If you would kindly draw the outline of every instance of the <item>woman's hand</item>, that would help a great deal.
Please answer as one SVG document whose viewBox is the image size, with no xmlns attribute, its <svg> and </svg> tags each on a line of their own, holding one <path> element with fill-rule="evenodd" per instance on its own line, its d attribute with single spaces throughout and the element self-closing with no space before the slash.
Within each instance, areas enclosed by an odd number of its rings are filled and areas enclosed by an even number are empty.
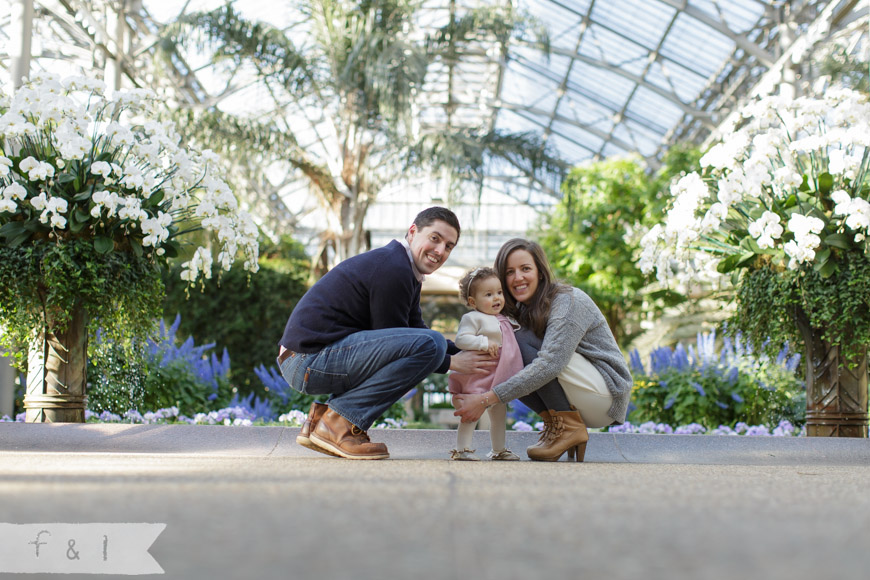
<svg viewBox="0 0 870 580">
<path fill-rule="evenodd" d="M 488 407 L 499 402 L 498 398 L 491 390 L 483 394 L 458 394 L 453 396 L 452 401 L 455 408 L 454 416 L 460 417 L 463 423 L 468 423 L 477 421 Z"/>
<path fill-rule="evenodd" d="M 493 370 L 497 363 L 488 353 L 475 351 L 461 351 L 461 352 L 451 356 L 450 365 L 449 369 L 458 373 L 465 374 L 485 374 Z"/>
</svg>

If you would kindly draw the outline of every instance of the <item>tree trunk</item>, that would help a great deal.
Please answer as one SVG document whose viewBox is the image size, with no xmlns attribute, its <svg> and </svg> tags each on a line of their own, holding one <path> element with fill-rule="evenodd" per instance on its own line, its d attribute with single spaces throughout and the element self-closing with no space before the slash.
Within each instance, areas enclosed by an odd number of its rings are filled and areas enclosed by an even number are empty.
<svg viewBox="0 0 870 580">
<path fill-rule="evenodd" d="M 73 311 L 67 328 L 63 331 L 54 331 L 48 326 L 29 353 L 27 381 L 27 390 L 24 400 L 25 422 L 77 422 L 82 424 L 85 420 L 87 369 L 87 316 L 84 309 L 77 305 Z"/>
<path fill-rule="evenodd" d="M 808 319 L 802 311 L 794 317 L 806 344 L 807 424 L 807 435 L 826 437 L 868 437 L 868 378 L 867 353 L 865 348 L 858 361 L 846 361 L 838 346 L 834 346 L 822 339 L 822 331 L 811 327 Z"/>
</svg>

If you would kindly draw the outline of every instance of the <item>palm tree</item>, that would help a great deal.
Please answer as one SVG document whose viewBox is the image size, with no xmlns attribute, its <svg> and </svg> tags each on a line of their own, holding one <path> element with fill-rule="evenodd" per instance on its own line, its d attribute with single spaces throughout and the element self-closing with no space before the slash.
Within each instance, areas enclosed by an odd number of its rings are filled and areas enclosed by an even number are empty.
<svg viewBox="0 0 870 580">
<path fill-rule="evenodd" d="M 250 65 L 272 94 L 301 111 L 316 111 L 322 134 L 332 137 L 338 157 L 318 156 L 295 140 L 292 129 L 282 117 L 252 123 L 283 134 L 280 139 L 261 139 L 262 144 L 277 144 L 284 159 L 307 179 L 311 191 L 329 218 L 315 262 L 328 266 L 367 249 L 363 220 L 382 187 L 414 171 L 424 170 L 447 176 L 453 195 L 471 184 L 480 192 L 487 167 L 495 161 L 505 162 L 532 178 L 557 184 L 565 167 L 534 135 L 494 131 L 491 119 L 462 127 L 451 116 L 457 105 L 450 96 L 444 104 L 439 126 L 420 123 L 420 112 L 425 105 L 427 73 L 435 69 L 448 76 L 467 54 L 485 52 L 505 59 L 507 43 L 516 37 L 527 37 L 546 48 L 547 34 L 514 13 L 510 6 L 480 8 L 460 14 L 454 5 L 445 24 L 425 34 L 418 26 L 424 9 L 421 0 L 298 0 L 308 28 L 304 46 L 293 41 L 302 37 L 293 29 L 294 37 L 265 23 L 246 20 L 229 4 L 217 10 L 183 16 L 164 31 L 164 47 L 173 52 L 182 47 L 211 48 L 212 62 L 230 64 L 235 70 Z"/>
</svg>

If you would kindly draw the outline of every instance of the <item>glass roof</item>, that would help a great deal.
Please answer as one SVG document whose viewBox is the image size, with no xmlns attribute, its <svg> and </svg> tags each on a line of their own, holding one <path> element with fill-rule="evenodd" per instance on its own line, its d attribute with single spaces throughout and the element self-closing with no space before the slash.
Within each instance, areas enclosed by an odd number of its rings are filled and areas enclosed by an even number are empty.
<svg viewBox="0 0 870 580">
<path fill-rule="evenodd" d="M 512 132 L 531 132 L 544 138 L 569 166 L 613 155 L 640 153 L 654 167 L 662 151 L 681 139 L 700 143 L 724 119 L 788 47 L 783 21 L 799 34 L 832 2 L 819 0 L 514 0 L 514 5 L 542 22 L 550 32 L 550 53 L 516 42 L 507 47 L 507 58 L 501 58 L 501 47 L 481 42 L 480 50 L 456 63 L 439 67 L 428 77 L 420 122 L 434 126 L 485 126 Z M 228 84 L 226 70 L 210 68 L 201 55 L 189 54 L 186 62 L 176 62 L 172 82 L 185 100 L 254 114 L 287 114 L 299 142 L 327 158 L 337 150 L 321 110 L 313 110 L 272 94 L 252 73 L 237 72 Z M 107 0 L 35 0 L 33 69 L 57 69 L 56 63 L 78 62 L 83 69 L 100 67 L 104 59 L 101 47 L 113 48 L 105 30 Z M 224 0 L 127 0 L 126 20 L 135 32 L 130 42 L 128 74 L 145 86 L 154 81 L 147 57 L 154 45 L 156 28 L 184 11 L 209 9 L 222 4 Z M 558 184 L 536 182 L 505 163 L 493 165 L 484 189 L 535 205 L 558 197 Z M 263 19 L 293 34 L 294 42 L 305 35 L 304 21 L 291 2 L 246 0 L 235 5 L 246 17 Z M 451 7 L 473 6 L 510 0 L 423 0 L 422 25 L 435 26 L 445 23 Z M 305 188 L 291 179 L 276 185 L 288 196 Z M 0 13 L 3 46 L 8 44 L 9 11 Z M 8 81 L 7 55 L 3 54 L 3 73 Z"/>
</svg>

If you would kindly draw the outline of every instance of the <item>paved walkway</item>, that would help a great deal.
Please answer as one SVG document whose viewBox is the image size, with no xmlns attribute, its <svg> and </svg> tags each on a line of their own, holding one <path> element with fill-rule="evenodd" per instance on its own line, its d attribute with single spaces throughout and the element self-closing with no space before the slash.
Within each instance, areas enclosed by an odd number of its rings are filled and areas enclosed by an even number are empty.
<svg viewBox="0 0 870 580">
<path fill-rule="evenodd" d="M 846 440 L 607 434 L 592 434 L 585 463 L 455 462 L 446 460 L 454 431 L 372 431 L 373 439 L 388 443 L 393 460 L 355 462 L 323 456 L 295 445 L 296 428 L 163 425 L 30 425 L 3 423 L 0 427 L 0 521 L 8 523 L 165 522 L 166 528 L 149 551 L 170 578 L 315 578 L 319 580 L 579 578 L 655 579 L 814 578 L 865 577 L 870 566 L 870 441 Z M 536 439 L 535 434 L 510 432 L 508 445 L 519 451 Z M 487 432 L 477 432 L 477 450 L 487 450 Z"/>
</svg>

